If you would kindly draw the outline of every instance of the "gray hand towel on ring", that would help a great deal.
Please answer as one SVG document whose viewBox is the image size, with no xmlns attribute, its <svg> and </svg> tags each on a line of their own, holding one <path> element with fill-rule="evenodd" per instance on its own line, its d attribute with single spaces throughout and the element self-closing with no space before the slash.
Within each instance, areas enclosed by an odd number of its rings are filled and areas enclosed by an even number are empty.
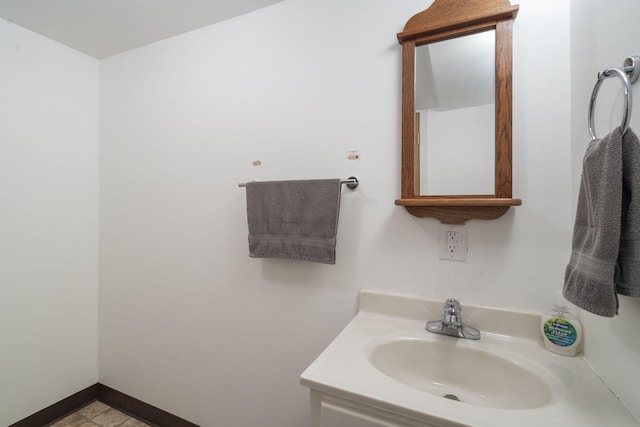
<svg viewBox="0 0 640 427">
<path fill-rule="evenodd" d="M 589 142 L 583 161 L 583 166 L 573 238 L 571 258 L 566 269 L 563 291 L 565 298 L 577 306 L 597 315 L 612 317 L 618 312 L 618 302 L 615 286 L 617 269 L 616 265 L 620 246 L 622 202 L 622 130 L 618 128 L 603 138 Z"/>
<path fill-rule="evenodd" d="M 633 297 L 640 298 L 640 144 L 637 135 L 629 128 L 623 136 L 622 147 L 622 160 L 623 164 L 622 173 L 623 184 L 622 195 L 621 235 L 618 259 L 619 276 L 616 285 L 617 294 Z"/>
<path fill-rule="evenodd" d="M 248 236 L 250 257 L 259 258 L 283 258 L 309 261 L 330 264 L 335 264 L 335 252 L 341 189 L 340 179 L 252 182 L 246 184 L 247 213 L 249 232 Z"/>
</svg>

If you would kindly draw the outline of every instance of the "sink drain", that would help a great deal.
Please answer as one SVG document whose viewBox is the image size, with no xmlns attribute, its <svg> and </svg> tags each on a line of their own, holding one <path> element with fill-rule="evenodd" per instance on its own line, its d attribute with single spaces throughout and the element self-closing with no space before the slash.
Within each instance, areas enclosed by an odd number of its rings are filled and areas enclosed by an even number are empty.
<svg viewBox="0 0 640 427">
<path fill-rule="evenodd" d="M 443 397 L 451 400 L 460 401 L 460 400 L 456 395 L 452 394 L 445 394 Z"/>
</svg>

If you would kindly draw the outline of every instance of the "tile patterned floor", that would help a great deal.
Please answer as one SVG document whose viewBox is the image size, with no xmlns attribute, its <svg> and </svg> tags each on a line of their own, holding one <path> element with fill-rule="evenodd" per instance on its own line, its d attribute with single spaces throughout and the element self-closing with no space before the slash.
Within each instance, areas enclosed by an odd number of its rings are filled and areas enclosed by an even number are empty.
<svg viewBox="0 0 640 427">
<path fill-rule="evenodd" d="M 99 401 L 95 401 L 72 414 L 57 422 L 49 426 L 51 427 L 150 427 L 150 426 Z"/>
</svg>

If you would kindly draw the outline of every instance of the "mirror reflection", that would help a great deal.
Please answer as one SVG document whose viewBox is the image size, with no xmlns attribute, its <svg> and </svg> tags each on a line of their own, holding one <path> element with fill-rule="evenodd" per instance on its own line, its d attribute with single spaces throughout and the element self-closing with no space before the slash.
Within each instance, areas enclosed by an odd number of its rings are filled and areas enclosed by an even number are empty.
<svg viewBox="0 0 640 427">
<path fill-rule="evenodd" d="M 494 194 L 495 157 L 495 29 L 465 36 L 423 45 L 416 48 L 415 61 L 416 155 L 419 155 L 419 194 L 426 195 L 470 194 Z"/>
</svg>

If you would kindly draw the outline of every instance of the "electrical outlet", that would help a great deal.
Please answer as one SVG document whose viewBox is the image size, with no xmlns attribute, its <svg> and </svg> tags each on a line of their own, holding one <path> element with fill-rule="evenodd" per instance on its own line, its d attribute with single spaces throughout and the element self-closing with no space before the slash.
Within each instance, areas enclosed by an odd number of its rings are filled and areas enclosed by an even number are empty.
<svg viewBox="0 0 640 427">
<path fill-rule="evenodd" d="M 453 255 L 457 254 L 460 248 L 459 245 L 459 232 L 451 230 L 447 232 L 446 245 L 446 249 L 447 253 Z"/>
<path fill-rule="evenodd" d="M 439 243 L 439 249 L 440 259 L 454 261 L 466 261 L 467 248 L 467 236 L 466 227 L 463 225 L 455 225 L 441 224 Z"/>
</svg>

